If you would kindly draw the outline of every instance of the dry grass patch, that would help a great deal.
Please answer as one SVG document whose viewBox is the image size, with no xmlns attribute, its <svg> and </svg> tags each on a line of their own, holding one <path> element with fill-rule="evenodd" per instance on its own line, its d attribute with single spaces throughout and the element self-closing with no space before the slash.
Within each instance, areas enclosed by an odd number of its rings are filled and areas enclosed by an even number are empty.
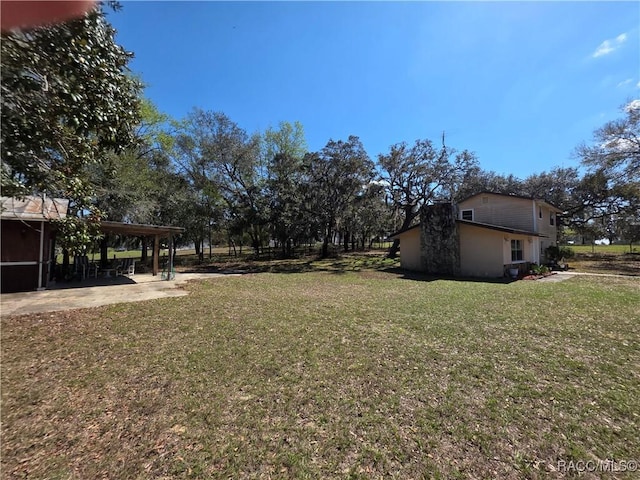
<svg viewBox="0 0 640 480">
<path fill-rule="evenodd" d="M 360 268 L 340 272 L 329 264 L 311 273 L 267 273 L 189 284 L 190 296 L 62 313 L 2 319 L 2 468 L 5 478 L 543 478 L 562 475 L 553 471 L 558 460 L 633 459 L 640 444 L 640 335 L 639 325 L 640 283 L 634 280 L 576 278 L 562 283 L 515 282 L 511 284 L 434 280 L 407 280 L 394 273 Z"/>
<path fill-rule="evenodd" d="M 581 253 L 569 262 L 571 269 L 579 272 L 594 273 L 619 274 L 633 276 L 640 276 L 640 254 L 624 254 L 602 253 L 590 254 L 592 253 Z"/>
</svg>

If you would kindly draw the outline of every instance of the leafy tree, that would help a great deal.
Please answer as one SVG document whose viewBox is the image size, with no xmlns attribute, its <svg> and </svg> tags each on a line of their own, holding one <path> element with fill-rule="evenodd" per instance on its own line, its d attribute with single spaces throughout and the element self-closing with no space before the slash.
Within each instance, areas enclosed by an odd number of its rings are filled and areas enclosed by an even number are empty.
<svg viewBox="0 0 640 480">
<path fill-rule="evenodd" d="M 382 236 L 392 228 L 391 223 L 392 216 L 391 210 L 385 201 L 385 187 L 378 182 L 372 182 L 362 188 L 362 189 L 354 199 L 347 212 L 346 218 L 344 222 L 344 233 L 345 251 L 348 250 L 348 242 L 351 241 L 351 248 L 355 249 L 357 244 L 363 250 L 366 248 L 370 248 L 374 238 Z"/>
<path fill-rule="evenodd" d="M 254 247 L 258 252 L 264 240 L 263 228 L 267 220 L 266 203 L 264 196 L 264 181 L 260 151 L 260 137 L 256 135 L 250 136 L 223 113 L 195 109 L 178 126 L 176 134 L 176 150 L 175 161 L 181 171 L 189 180 L 200 197 L 200 203 L 206 213 L 203 223 L 207 225 L 211 255 L 211 239 L 215 221 L 221 217 L 231 236 L 241 236 L 245 231 L 250 235 Z M 225 207 L 221 213 L 221 203 Z"/>
<path fill-rule="evenodd" d="M 629 253 L 633 253 L 633 244 L 640 242 L 640 210 L 634 214 L 630 214 L 620 218 L 617 224 L 618 232 L 619 236 L 629 244 Z"/>
<path fill-rule="evenodd" d="M 582 163 L 593 171 L 601 171 L 609 177 L 613 183 L 625 183 L 629 181 L 637 181 L 640 176 L 640 98 L 630 102 L 622 108 L 625 117 L 607 123 L 595 131 L 592 144 L 583 143 L 576 150 L 577 157 L 581 159 Z"/>
<path fill-rule="evenodd" d="M 557 167 L 548 172 L 544 172 L 531 175 L 521 182 L 521 195 L 535 198 L 542 199 L 563 210 L 571 210 L 575 208 L 575 199 L 572 197 L 578 185 L 580 180 L 577 168 L 565 168 Z"/>
<path fill-rule="evenodd" d="M 508 195 L 522 195 L 522 181 L 513 175 L 502 175 L 492 171 L 484 171 L 477 165 L 470 168 L 465 172 L 459 188 L 456 192 L 455 197 L 455 201 L 459 202 L 471 196 L 485 191 L 490 192 Z"/>
<path fill-rule="evenodd" d="M 270 216 L 269 221 L 271 227 L 272 235 L 280 244 L 286 257 L 291 257 L 293 244 L 298 242 L 308 230 L 304 207 L 304 197 L 302 159 L 291 156 L 285 153 L 277 153 L 269 163 L 268 176 L 266 190 L 266 196 L 268 200 Z"/>
<path fill-rule="evenodd" d="M 444 143 L 441 149 L 435 148 L 430 140 L 417 140 L 412 147 L 404 143 L 392 145 L 388 154 L 378 155 L 378 163 L 381 173 L 381 180 L 386 186 L 390 203 L 399 221 L 395 228 L 405 229 L 411 227 L 418 215 L 421 207 L 438 199 L 453 200 L 468 174 L 466 173 L 477 166 L 475 157 L 466 151 L 456 155 L 454 150 L 448 151 Z M 399 241 L 395 240 L 389 253 L 389 257 L 395 257 L 399 248 Z"/>
<path fill-rule="evenodd" d="M 307 146 L 302 125 L 298 121 L 293 124 L 287 122 L 281 122 L 277 130 L 270 128 L 265 132 L 263 141 L 267 162 L 266 197 L 268 202 L 269 220 L 272 235 L 280 244 L 286 257 L 291 257 L 293 244 L 298 242 L 308 230 L 305 220 L 304 208 L 302 160 L 307 150 Z"/>
<path fill-rule="evenodd" d="M 616 239 L 615 231 L 618 227 L 616 225 L 617 221 L 637 214 L 640 209 L 640 183 L 636 181 L 630 181 L 626 183 L 613 183 L 604 170 L 599 170 L 592 173 L 585 174 L 574 190 L 572 197 L 573 206 L 567 213 L 567 222 L 573 227 L 579 230 L 584 230 L 585 225 L 590 225 L 597 221 L 601 235 L 609 237 L 612 241 Z"/>
<path fill-rule="evenodd" d="M 572 212 L 572 223 L 579 228 L 583 225 L 598 220 L 611 240 L 615 239 L 630 217 L 637 217 L 640 206 L 640 100 L 633 100 L 623 107 L 624 117 L 607 123 L 595 131 L 592 144 L 583 143 L 576 150 L 576 155 L 589 170 L 580 183 L 576 193 L 576 206 Z"/>
<path fill-rule="evenodd" d="M 94 190 L 87 174 L 87 165 L 103 162 L 110 151 L 117 151 L 134 141 L 133 128 L 138 123 L 140 82 L 128 74 L 128 63 L 133 55 L 114 42 L 114 30 L 106 19 L 102 7 L 98 6 L 83 17 L 65 23 L 30 30 L 3 32 L 1 44 L 1 139 L 2 155 L 1 180 L 3 195 L 20 196 L 31 194 L 45 194 L 70 198 L 71 212 L 82 214 L 91 209 Z M 60 228 L 68 234 L 68 247 L 81 250 L 96 231 L 95 227 L 79 220 L 75 215 L 69 215 Z M 100 212 L 94 209 L 88 220 L 96 222 L 100 220 Z"/>
<path fill-rule="evenodd" d="M 192 203 L 187 207 L 190 217 L 188 222 L 184 222 L 187 229 L 186 233 L 194 242 L 196 252 L 202 260 L 203 255 L 204 239 L 208 237 L 210 249 L 209 255 L 211 259 L 211 247 L 212 231 L 214 226 L 222 216 L 222 210 L 220 193 L 212 173 L 211 162 L 206 152 L 208 140 L 210 133 L 204 124 L 204 112 L 200 110 L 194 110 L 183 120 L 175 123 L 174 142 L 174 149 L 172 155 L 173 162 L 186 183 L 183 200 L 187 199 Z"/>
<path fill-rule="evenodd" d="M 339 227 L 346 217 L 347 210 L 359 193 L 373 180 L 374 166 L 358 137 L 350 135 L 346 142 L 341 140 L 337 141 L 330 140 L 320 152 L 310 153 L 305 156 L 306 196 L 312 215 L 320 229 L 319 233 L 323 240 L 321 255 L 325 259 L 329 253 L 328 247 Z"/>
<path fill-rule="evenodd" d="M 283 121 L 279 123 L 277 130 L 269 126 L 263 136 L 263 147 L 267 162 L 271 161 L 278 154 L 287 156 L 292 159 L 302 159 L 308 150 L 303 125 L 297 121 L 293 123 Z"/>
</svg>

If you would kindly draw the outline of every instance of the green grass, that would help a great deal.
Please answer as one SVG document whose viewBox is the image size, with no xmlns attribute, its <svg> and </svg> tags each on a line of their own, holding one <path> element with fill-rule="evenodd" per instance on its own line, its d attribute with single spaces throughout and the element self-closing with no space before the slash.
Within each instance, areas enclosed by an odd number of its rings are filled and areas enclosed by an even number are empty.
<svg viewBox="0 0 640 480">
<path fill-rule="evenodd" d="M 519 281 L 510 284 L 405 278 L 381 263 L 342 264 L 331 260 L 315 264 L 308 273 L 262 273 L 189 284 L 190 296 L 69 312 L 2 319 L 2 470 L 5 477 L 56 478 L 548 478 L 559 460 L 636 459 L 640 442 L 640 317 L 640 282 L 635 279 L 574 279 L 559 283 Z"/>
<path fill-rule="evenodd" d="M 611 245 L 564 245 L 570 248 L 577 254 L 590 254 L 594 253 L 599 254 L 605 254 L 618 255 L 630 253 L 630 248 L 628 244 L 615 244 Z M 640 245 L 634 244 L 631 251 L 634 253 L 640 252 Z"/>
<path fill-rule="evenodd" d="M 576 253 L 573 257 L 568 259 L 570 267 L 573 271 L 589 273 L 620 274 L 634 276 L 640 276 L 640 255 L 637 247 L 634 246 L 634 253 L 630 254 L 628 245 L 595 245 L 592 250 L 592 246 L 569 246 Z"/>
</svg>

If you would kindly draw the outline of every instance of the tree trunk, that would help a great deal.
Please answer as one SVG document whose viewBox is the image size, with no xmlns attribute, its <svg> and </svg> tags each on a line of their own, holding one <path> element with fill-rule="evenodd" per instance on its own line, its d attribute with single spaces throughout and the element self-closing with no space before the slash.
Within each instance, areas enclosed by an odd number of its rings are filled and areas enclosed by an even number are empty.
<svg viewBox="0 0 640 480">
<path fill-rule="evenodd" d="M 323 241 L 321 253 L 321 258 L 327 258 L 328 256 L 328 237 L 325 237 Z"/>
<path fill-rule="evenodd" d="M 400 241 L 396 238 L 393 242 L 392 246 L 391 246 L 387 255 L 388 258 L 396 258 L 399 250 L 399 245 Z"/>
<path fill-rule="evenodd" d="M 343 235 L 343 240 L 344 250 L 346 253 L 349 249 L 349 232 L 347 231 L 345 231 Z"/>
<path fill-rule="evenodd" d="M 209 260 L 213 259 L 212 258 L 212 233 L 211 222 L 209 222 L 208 231 L 209 252 Z"/>
<path fill-rule="evenodd" d="M 151 251 L 152 249 L 151 256 L 151 261 L 152 269 L 155 261 L 156 245 L 155 246 L 156 240 L 154 235 L 151 240 Z"/>
</svg>

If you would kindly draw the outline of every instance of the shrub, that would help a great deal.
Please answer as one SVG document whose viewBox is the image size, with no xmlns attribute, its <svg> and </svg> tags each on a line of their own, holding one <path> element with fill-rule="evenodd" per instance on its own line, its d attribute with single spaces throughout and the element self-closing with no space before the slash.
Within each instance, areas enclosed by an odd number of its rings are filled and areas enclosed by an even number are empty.
<svg viewBox="0 0 640 480">
<path fill-rule="evenodd" d="M 549 273 L 549 268 L 545 265 L 540 265 L 534 264 L 531 269 L 534 274 L 539 275 L 543 275 Z"/>
<path fill-rule="evenodd" d="M 569 259 L 574 257 L 575 256 L 575 252 L 572 248 L 565 246 L 561 247 L 560 248 L 560 258 L 562 258 Z"/>
<path fill-rule="evenodd" d="M 566 247 L 550 246 L 545 251 L 547 258 L 552 262 L 558 262 L 561 258 L 567 259 L 575 257 L 575 252 L 570 247 Z"/>
</svg>

